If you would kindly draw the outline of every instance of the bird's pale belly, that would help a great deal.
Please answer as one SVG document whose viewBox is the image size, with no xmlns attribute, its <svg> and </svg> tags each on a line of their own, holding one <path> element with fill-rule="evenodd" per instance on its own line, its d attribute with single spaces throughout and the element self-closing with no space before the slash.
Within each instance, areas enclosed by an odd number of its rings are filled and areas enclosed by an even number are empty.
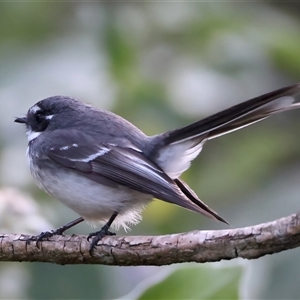
<svg viewBox="0 0 300 300">
<path fill-rule="evenodd" d="M 146 205 L 151 201 L 152 196 L 128 188 L 121 185 L 114 187 L 103 185 L 77 174 L 71 170 L 59 168 L 55 169 L 47 168 L 37 171 L 30 162 L 30 166 L 31 172 L 36 181 L 38 186 L 83 217 L 87 223 L 93 226 L 105 223 L 116 210 L 119 214 L 113 224 L 117 228 L 121 226 L 127 229 L 129 224 L 137 224 L 141 219 L 141 212 Z"/>
</svg>

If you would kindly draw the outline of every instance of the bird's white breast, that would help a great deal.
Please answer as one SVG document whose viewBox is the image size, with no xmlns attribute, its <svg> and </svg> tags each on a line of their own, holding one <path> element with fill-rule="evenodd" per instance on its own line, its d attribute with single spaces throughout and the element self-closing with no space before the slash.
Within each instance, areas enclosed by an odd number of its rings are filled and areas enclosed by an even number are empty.
<svg viewBox="0 0 300 300">
<path fill-rule="evenodd" d="M 127 224 L 137 224 L 141 219 L 141 210 L 151 201 L 152 196 L 135 191 L 120 185 L 116 187 L 111 187 L 100 184 L 74 172 L 75 171 L 57 166 L 54 168 L 50 168 L 46 167 L 39 170 L 33 161 L 40 158 L 32 158 L 27 148 L 27 157 L 31 172 L 38 186 L 76 212 L 81 216 L 90 224 L 94 226 L 100 223 L 106 223 L 115 210 L 120 213 L 112 225 L 117 228 L 121 226 L 128 230 Z"/>
</svg>

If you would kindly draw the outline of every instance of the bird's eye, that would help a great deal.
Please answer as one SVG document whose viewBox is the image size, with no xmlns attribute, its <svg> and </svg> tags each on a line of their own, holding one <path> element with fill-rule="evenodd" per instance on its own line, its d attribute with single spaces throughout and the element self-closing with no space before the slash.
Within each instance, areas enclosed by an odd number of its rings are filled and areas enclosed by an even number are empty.
<svg viewBox="0 0 300 300">
<path fill-rule="evenodd" d="M 37 122 L 38 123 L 42 122 L 44 119 L 44 118 L 43 114 L 39 113 L 37 113 L 35 117 Z"/>
<path fill-rule="evenodd" d="M 37 105 L 34 106 L 28 110 L 26 121 L 27 122 L 26 124 L 32 131 L 37 132 L 41 132 L 45 130 L 48 126 L 50 122 L 50 121 L 53 116 L 49 110 L 43 109 Z"/>
</svg>

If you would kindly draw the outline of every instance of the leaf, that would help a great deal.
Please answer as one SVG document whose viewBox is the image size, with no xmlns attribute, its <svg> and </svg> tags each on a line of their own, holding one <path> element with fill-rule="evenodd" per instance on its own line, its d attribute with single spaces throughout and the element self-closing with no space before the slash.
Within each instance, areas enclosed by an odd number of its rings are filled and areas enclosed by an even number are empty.
<svg viewBox="0 0 300 300">
<path fill-rule="evenodd" d="M 199 267 L 186 267 L 177 269 L 157 284 L 151 286 L 142 293 L 137 299 L 141 300 L 144 299 L 239 299 L 239 290 L 240 280 L 244 269 L 240 266 L 216 268 L 211 266 L 201 266 Z"/>
</svg>

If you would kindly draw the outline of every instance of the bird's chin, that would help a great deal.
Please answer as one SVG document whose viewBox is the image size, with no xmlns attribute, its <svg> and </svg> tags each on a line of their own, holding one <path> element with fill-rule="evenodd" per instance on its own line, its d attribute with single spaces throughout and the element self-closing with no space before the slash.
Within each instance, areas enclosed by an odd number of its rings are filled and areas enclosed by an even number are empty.
<svg viewBox="0 0 300 300">
<path fill-rule="evenodd" d="M 42 132 L 37 132 L 33 131 L 30 129 L 28 129 L 26 133 L 27 139 L 28 139 L 28 143 L 32 141 L 38 137 Z"/>
</svg>

